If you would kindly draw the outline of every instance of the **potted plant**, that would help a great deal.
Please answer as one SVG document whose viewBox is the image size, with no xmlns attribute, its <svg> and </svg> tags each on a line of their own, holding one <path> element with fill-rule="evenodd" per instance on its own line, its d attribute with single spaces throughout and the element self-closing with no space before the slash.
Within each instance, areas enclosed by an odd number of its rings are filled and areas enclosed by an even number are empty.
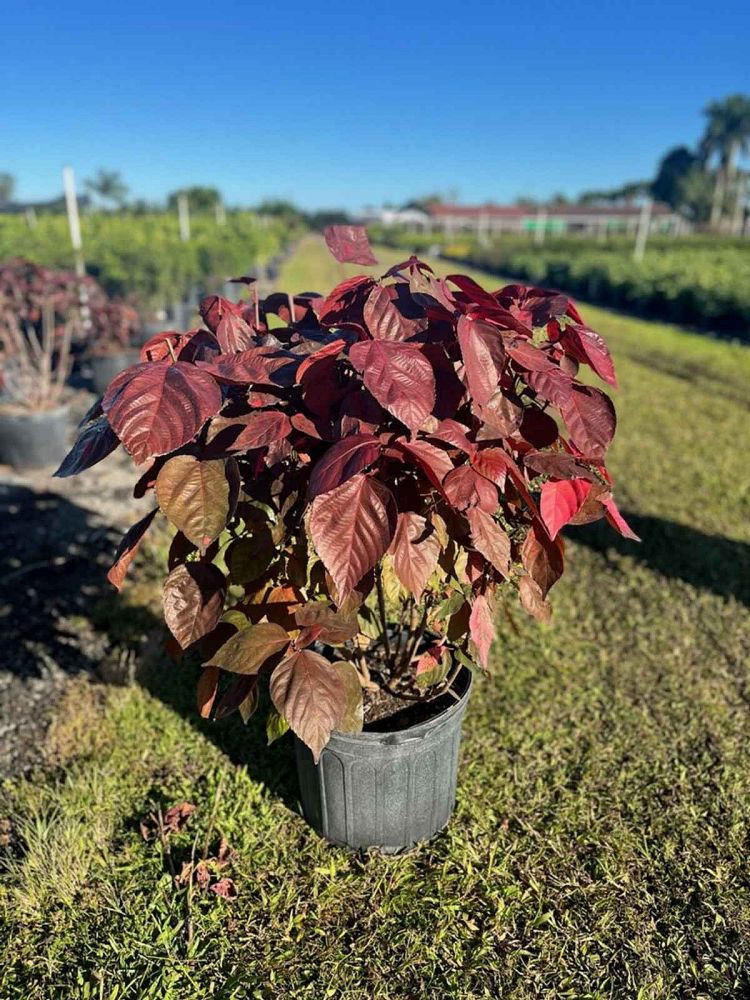
<svg viewBox="0 0 750 1000">
<path fill-rule="evenodd" d="M 58 474 L 80 472 L 121 442 L 141 468 L 136 494 L 153 493 L 157 504 L 124 538 L 108 578 L 118 587 L 158 509 L 176 528 L 163 595 L 165 620 L 179 649 L 198 651 L 204 665 L 198 683 L 198 710 L 204 718 L 220 719 L 237 710 L 246 721 L 270 694 L 268 733 L 294 732 L 304 811 L 312 826 L 335 843 L 395 851 L 431 836 L 447 823 L 453 809 L 460 728 L 475 666 L 488 669 L 496 604 L 502 593 L 516 593 L 524 610 L 543 621 L 549 617 L 548 591 L 563 572 L 562 526 L 605 517 L 619 532 L 633 537 L 615 504 L 604 457 L 616 427 L 610 398 L 576 378 L 581 363 L 615 386 L 612 361 L 603 340 L 585 325 L 573 304 L 562 294 L 514 285 L 490 293 L 462 274 L 441 279 L 414 256 L 377 279 L 364 275 L 346 280 L 326 296 L 276 294 L 246 304 L 211 296 L 200 305 L 205 329 L 157 334 L 142 350 L 142 361 L 114 378 Z M 333 227 L 325 234 L 336 259 L 373 264 L 365 233 L 357 227 Z"/>
<path fill-rule="evenodd" d="M 40 468 L 57 464 L 67 448 L 68 409 L 64 399 L 66 378 L 68 374 L 72 339 L 81 322 L 74 274 L 43 268 L 19 259 L 0 264 L 0 461 L 20 470 Z"/>
<path fill-rule="evenodd" d="M 139 353 L 135 344 L 140 334 L 140 321 L 138 313 L 133 307 L 119 300 L 110 300 L 97 284 L 92 283 L 89 292 L 88 310 L 89 314 L 85 353 L 90 369 L 93 389 L 98 394 L 102 394 L 110 382 L 120 371 L 138 361 Z"/>
</svg>

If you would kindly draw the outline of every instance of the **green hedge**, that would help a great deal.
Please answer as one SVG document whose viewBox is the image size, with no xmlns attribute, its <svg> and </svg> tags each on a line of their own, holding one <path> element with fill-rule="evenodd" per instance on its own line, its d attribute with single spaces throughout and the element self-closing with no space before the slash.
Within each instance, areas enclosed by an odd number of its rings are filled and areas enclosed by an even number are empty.
<svg viewBox="0 0 750 1000">
<path fill-rule="evenodd" d="M 226 225 L 220 228 L 212 216 L 191 217 L 191 240 L 180 242 L 177 215 L 167 213 L 144 215 L 98 213 L 83 217 L 81 224 L 87 271 L 112 295 L 136 295 L 143 304 L 165 305 L 183 296 L 193 286 L 224 280 L 228 276 L 252 270 L 256 263 L 277 254 L 290 235 L 288 228 L 272 219 L 265 222 L 250 212 L 227 213 Z M 32 230 L 23 216 L 0 215 L 0 260 L 21 255 L 45 266 L 73 267 L 73 256 L 65 216 L 41 216 Z"/>
<path fill-rule="evenodd" d="M 532 283 L 559 288 L 589 301 L 627 311 L 731 334 L 750 341 L 750 241 L 728 240 L 700 236 L 676 240 L 656 238 L 650 242 L 645 259 L 639 263 L 632 256 L 632 240 L 616 239 L 600 244 L 579 238 L 551 238 L 546 246 L 534 247 L 527 238 L 504 237 L 502 241 L 483 248 L 469 238 L 446 240 L 383 229 L 371 235 L 378 241 L 412 250 L 440 246 L 443 258 Z"/>
</svg>

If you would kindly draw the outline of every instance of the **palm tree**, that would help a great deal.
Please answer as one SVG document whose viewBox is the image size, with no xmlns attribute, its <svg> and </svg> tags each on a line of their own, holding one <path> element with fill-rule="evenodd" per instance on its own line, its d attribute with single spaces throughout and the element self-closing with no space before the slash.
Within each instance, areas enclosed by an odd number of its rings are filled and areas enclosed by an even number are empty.
<svg viewBox="0 0 750 1000">
<path fill-rule="evenodd" d="M 725 195 L 735 175 L 739 156 L 747 153 L 750 148 L 750 97 L 740 94 L 733 94 L 720 101 L 711 102 L 704 111 L 708 121 L 705 132 L 700 144 L 700 155 L 705 166 L 714 155 L 718 158 L 713 201 L 710 220 L 712 228 L 718 227 L 721 219 Z"/>
<path fill-rule="evenodd" d="M 95 177 L 85 181 L 85 187 L 93 194 L 97 195 L 104 201 L 113 203 L 116 207 L 121 208 L 125 203 L 129 190 L 118 171 L 111 171 L 103 169 L 99 169 Z"/>
</svg>

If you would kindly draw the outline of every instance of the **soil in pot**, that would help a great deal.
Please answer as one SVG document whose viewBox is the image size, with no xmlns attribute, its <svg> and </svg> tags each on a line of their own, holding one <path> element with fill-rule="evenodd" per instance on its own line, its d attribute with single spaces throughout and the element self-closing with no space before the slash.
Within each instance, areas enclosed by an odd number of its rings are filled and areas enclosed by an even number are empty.
<svg viewBox="0 0 750 1000">
<path fill-rule="evenodd" d="M 0 406 L 0 463 L 10 465 L 18 471 L 32 470 L 58 466 L 67 451 L 69 412 L 67 403 L 52 409 L 35 411 L 16 406 Z"/>
</svg>

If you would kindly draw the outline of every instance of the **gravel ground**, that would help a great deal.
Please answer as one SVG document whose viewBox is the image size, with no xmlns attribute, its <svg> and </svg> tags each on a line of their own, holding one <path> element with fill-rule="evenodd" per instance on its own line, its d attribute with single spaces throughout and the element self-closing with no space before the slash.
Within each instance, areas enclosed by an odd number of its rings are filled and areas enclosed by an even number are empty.
<svg viewBox="0 0 750 1000">
<path fill-rule="evenodd" d="M 22 474 L 0 465 L 0 635 L 2 639 L 0 663 L 0 778 L 21 773 L 44 760 L 45 735 L 52 709 L 72 677 L 83 672 L 109 680 L 127 679 L 133 668 L 133 651 L 112 645 L 107 636 L 92 625 L 89 614 L 99 601 L 113 591 L 105 576 L 122 533 L 146 511 L 149 501 L 132 499 L 133 465 L 122 448 L 77 478 L 52 479 L 51 470 Z M 81 389 L 72 397 L 70 434 L 72 439 L 76 422 L 95 398 Z"/>
</svg>

